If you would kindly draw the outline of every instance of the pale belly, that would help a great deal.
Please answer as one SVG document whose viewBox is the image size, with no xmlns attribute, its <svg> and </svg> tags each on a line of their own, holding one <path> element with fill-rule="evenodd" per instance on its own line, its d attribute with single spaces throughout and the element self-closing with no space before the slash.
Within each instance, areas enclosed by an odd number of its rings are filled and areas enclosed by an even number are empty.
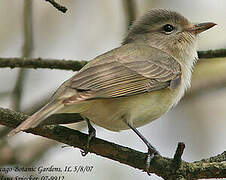
<svg viewBox="0 0 226 180">
<path fill-rule="evenodd" d="M 144 125 L 158 118 L 170 109 L 172 106 L 178 93 L 177 90 L 163 89 L 165 90 L 156 91 L 145 93 L 138 95 L 127 97 L 113 99 L 109 99 L 95 100 L 89 101 L 89 106 L 86 111 L 82 112 L 81 111 L 81 115 L 86 117 L 90 119 L 94 123 L 109 130 L 113 131 L 117 131 L 124 130 L 129 128 L 124 121 L 125 120 L 135 127 L 139 127 Z"/>
</svg>

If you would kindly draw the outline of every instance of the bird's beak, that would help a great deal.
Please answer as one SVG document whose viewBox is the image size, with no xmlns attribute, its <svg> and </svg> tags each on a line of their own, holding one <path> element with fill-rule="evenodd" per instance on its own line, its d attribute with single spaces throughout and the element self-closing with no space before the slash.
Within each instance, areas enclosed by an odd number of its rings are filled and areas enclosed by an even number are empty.
<svg viewBox="0 0 226 180">
<path fill-rule="evenodd" d="M 211 28 L 216 25 L 216 23 L 208 22 L 206 23 L 204 23 L 196 24 L 192 27 L 187 30 L 190 32 L 196 34 L 198 34 Z"/>
</svg>

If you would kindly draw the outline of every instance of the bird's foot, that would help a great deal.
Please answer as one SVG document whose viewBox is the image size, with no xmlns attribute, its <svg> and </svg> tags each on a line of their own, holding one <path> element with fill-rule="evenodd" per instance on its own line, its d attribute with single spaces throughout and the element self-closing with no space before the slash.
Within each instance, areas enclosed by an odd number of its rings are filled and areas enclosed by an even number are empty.
<svg viewBox="0 0 226 180">
<path fill-rule="evenodd" d="M 86 156 L 89 152 L 90 144 L 90 142 L 92 139 L 93 138 L 96 136 L 96 132 L 95 128 L 92 127 L 94 126 L 90 126 L 92 125 L 88 123 L 88 125 L 89 131 L 87 132 L 89 132 L 88 137 L 86 150 L 81 150 L 81 154 L 82 156 Z"/>
<path fill-rule="evenodd" d="M 150 165 L 155 156 L 155 155 L 159 155 L 159 152 L 154 148 L 153 150 L 153 146 L 152 148 L 148 148 L 148 150 L 146 162 L 146 166 L 145 170 L 149 176 L 151 175 L 149 171 L 150 167 Z"/>
</svg>

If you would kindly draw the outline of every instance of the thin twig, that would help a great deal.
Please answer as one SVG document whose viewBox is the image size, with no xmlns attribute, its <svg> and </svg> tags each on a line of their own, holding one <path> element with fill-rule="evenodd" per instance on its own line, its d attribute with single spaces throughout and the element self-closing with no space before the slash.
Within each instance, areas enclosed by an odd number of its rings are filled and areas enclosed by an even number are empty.
<svg viewBox="0 0 226 180">
<path fill-rule="evenodd" d="M 20 111 L 21 109 L 21 101 L 23 92 L 24 82 L 26 74 L 26 70 L 24 69 L 19 69 L 18 75 L 17 76 L 16 83 L 12 92 L 12 97 L 11 95 L 12 101 L 12 107 L 15 111 L 16 110 Z"/>
<path fill-rule="evenodd" d="M 213 58 L 222 57 L 226 57 L 226 49 L 218 49 L 216 50 L 201 51 L 198 52 L 199 59 L 200 58 Z"/>
<path fill-rule="evenodd" d="M 183 142 L 179 142 L 175 153 L 174 156 L 173 160 L 174 162 L 175 167 L 176 171 L 180 166 L 182 161 L 182 158 L 181 158 L 185 148 L 185 144 Z"/>
<path fill-rule="evenodd" d="M 61 5 L 53 0 L 44 0 L 46 1 L 53 5 L 54 7 L 63 13 L 66 13 L 67 9 L 66 7 Z"/>
<path fill-rule="evenodd" d="M 179 161 L 183 160 L 181 159 L 183 152 L 185 148 L 185 144 L 183 142 L 179 142 L 174 156 L 174 161 Z"/>
<path fill-rule="evenodd" d="M 133 22 L 136 18 L 136 8 L 135 8 L 136 6 L 134 0 L 122 0 L 123 6 L 123 12 L 125 13 L 126 21 L 127 22 L 126 25 L 126 30 L 127 32 L 130 26 L 131 26 Z"/>
<path fill-rule="evenodd" d="M 182 177 L 185 179 L 217 178 L 226 178 L 226 157 L 224 152 L 222 155 L 218 155 L 217 158 L 223 160 L 220 162 L 216 161 L 211 163 L 207 162 L 199 161 L 192 163 L 181 161 L 181 163 L 178 171 L 175 170 L 174 161 L 175 160 L 160 156 L 155 156 L 151 163 L 150 168 L 150 172 L 162 177 L 165 179 L 177 179 L 177 177 Z M 93 138 L 90 144 L 89 151 L 96 154 L 122 163 L 138 169 L 145 170 L 146 168 L 146 153 L 144 153 L 125 147 L 112 143 L 106 141 L 98 138 Z M 70 129 L 66 127 L 60 126 L 40 126 L 34 129 L 26 131 L 31 133 L 52 139 L 69 145 L 75 147 L 77 147 L 83 150 L 86 150 L 86 146 L 88 135 L 75 130 Z M 0 108 L 0 124 L 13 128 L 14 128 L 28 117 L 28 116 L 18 112 L 12 111 L 8 109 Z M 211 158 L 214 159 L 214 157 Z"/>
<path fill-rule="evenodd" d="M 77 71 L 81 69 L 86 63 L 87 65 L 87 61 L 82 61 L 64 60 L 51 59 L 33 58 L 0 58 L 0 67 L 5 68 L 5 67 L 14 68 L 18 67 L 21 68 L 35 68 L 33 69 L 42 68 L 53 69 L 68 70 Z"/>
<path fill-rule="evenodd" d="M 0 58 L 0 68 L 33 68 L 35 69 L 40 68 L 55 69 L 68 70 L 77 71 L 81 69 L 84 65 L 88 63 L 88 61 L 82 60 L 72 60 L 56 59 L 52 59 L 32 58 L 20 58 L 16 57 L 14 58 Z M 203 51 L 199 51 L 199 58 L 204 58 L 208 56 L 209 58 L 220 57 L 226 57 L 226 49 L 222 49 L 220 50 L 215 50 Z M 198 61 L 202 61 L 202 59 L 201 59 Z"/>
<path fill-rule="evenodd" d="M 32 53 L 33 45 L 33 38 L 32 19 L 32 1 L 30 0 L 24 0 L 24 12 L 23 16 L 24 34 L 24 41 L 22 57 L 30 57 Z M 13 109 L 18 110 L 20 110 L 21 102 L 23 91 L 25 79 L 27 75 L 28 71 L 24 69 L 20 69 L 18 73 L 17 79 L 12 94 L 12 103 Z"/>
</svg>

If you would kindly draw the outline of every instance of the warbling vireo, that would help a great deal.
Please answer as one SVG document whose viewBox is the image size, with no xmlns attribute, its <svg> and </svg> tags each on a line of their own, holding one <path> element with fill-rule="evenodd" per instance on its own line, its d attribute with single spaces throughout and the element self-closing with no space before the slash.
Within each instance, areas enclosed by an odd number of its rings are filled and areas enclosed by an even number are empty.
<svg viewBox="0 0 226 180">
<path fill-rule="evenodd" d="M 130 29 L 121 46 L 97 57 L 91 61 L 70 79 L 63 83 L 53 96 L 49 103 L 22 123 L 9 134 L 12 135 L 20 131 L 35 127 L 52 114 L 57 113 L 79 113 L 87 120 L 89 128 L 93 132 L 92 127 L 89 120 L 98 125 L 112 131 L 118 131 L 131 128 L 144 142 L 148 146 L 149 154 L 153 155 L 156 151 L 151 145 L 139 132 L 136 128 L 144 125 L 158 118 L 166 112 L 180 100 L 186 90 L 190 85 L 192 69 L 197 59 L 196 44 L 198 34 L 216 25 L 215 23 L 210 23 L 192 24 L 184 17 L 176 12 L 160 9 L 150 11 L 135 22 Z"/>
</svg>

